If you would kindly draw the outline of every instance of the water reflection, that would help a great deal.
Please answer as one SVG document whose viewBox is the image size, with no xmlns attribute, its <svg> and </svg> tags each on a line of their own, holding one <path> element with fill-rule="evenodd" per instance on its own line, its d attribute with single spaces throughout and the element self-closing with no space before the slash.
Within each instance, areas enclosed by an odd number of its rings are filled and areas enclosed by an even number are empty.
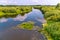
<svg viewBox="0 0 60 40">
<path fill-rule="evenodd" d="M 27 17 L 28 14 L 23 15 L 25 16 L 18 15 L 16 18 L 11 18 L 15 21 L 24 21 Z"/>
<path fill-rule="evenodd" d="M 0 21 L 0 23 L 7 22 L 9 20 L 5 18 L 1 18 Z"/>
<path fill-rule="evenodd" d="M 27 19 L 25 20 L 30 20 L 35 21 L 33 20 L 38 21 L 37 19 L 41 19 L 40 20 L 44 19 L 44 17 L 41 11 L 37 9 L 33 9 L 32 12 L 29 13 Z"/>
<path fill-rule="evenodd" d="M 25 16 L 18 15 L 14 18 L 2 18 L 0 19 L 0 23 L 7 22 L 8 22 L 8 20 L 20 21 L 24 21 L 27 17 L 27 14 L 23 15 Z"/>
</svg>

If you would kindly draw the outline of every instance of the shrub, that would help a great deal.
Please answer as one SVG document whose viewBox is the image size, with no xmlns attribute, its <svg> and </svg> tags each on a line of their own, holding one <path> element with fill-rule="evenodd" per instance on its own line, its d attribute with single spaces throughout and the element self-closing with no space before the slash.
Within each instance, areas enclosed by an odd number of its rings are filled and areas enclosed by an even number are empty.
<svg viewBox="0 0 60 40">
<path fill-rule="evenodd" d="M 45 29 L 50 35 L 53 39 L 54 40 L 60 40 L 60 22 L 53 22 L 55 23 L 51 23 L 46 27 L 45 28 Z"/>
<path fill-rule="evenodd" d="M 10 17 L 15 16 L 19 14 L 23 15 L 31 11 L 32 9 L 32 7 L 28 6 L 15 6 L 17 7 L 13 6 L 11 7 L 7 6 L 3 6 L 5 7 L 0 7 L 0 12 L 2 12 L 0 15 L 0 17 L 4 17 L 2 16 L 7 17 L 8 17 L 12 16 Z M 4 13 L 4 14 L 3 15 L 3 13 Z"/>
<path fill-rule="evenodd" d="M 34 26 L 34 22 L 29 22 L 31 21 L 27 22 L 23 22 L 23 23 L 18 25 L 17 27 L 23 29 L 32 30 Z"/>
<path fill-rule="evenodd" d="M 0 17 L 3 17 L 5 14 L 2 12 L 0 12 Z"/>
</svg>

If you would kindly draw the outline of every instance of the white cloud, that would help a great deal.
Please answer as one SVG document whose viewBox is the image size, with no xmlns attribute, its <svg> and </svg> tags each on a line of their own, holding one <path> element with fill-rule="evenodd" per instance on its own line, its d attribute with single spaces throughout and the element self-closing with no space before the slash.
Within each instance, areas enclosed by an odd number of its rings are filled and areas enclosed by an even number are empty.
<svg viewBox="0 0 60 40">
<path fill-rule="evenodd" d="M 40 4 L 45 5 L 57 5 L 55 4 L 60 3 L 60 0 L 39 0 L 41 1 Z"/>
<path fill-rule="evenodd" d="M 6 0 L 0 0 L 0 4 L 7 4 L 8 1 Z"/>
<path fill-rule="evenodd" d="M 60 0 L 0 0 L 0 4 L 15 4 L 19 5 L 18 4 L 22 5 L 22 4 L 24 5 L 31 4 L 29 5 L 33 4 L 32 5 L 38 4 L 47 5 L 57 5 L 55 4 L 60 3 Z"/>
<path fill-rule="evenodd" d="M 39 0 L 32 0 L 32 2 L 39 2 Z"/>
</svg>

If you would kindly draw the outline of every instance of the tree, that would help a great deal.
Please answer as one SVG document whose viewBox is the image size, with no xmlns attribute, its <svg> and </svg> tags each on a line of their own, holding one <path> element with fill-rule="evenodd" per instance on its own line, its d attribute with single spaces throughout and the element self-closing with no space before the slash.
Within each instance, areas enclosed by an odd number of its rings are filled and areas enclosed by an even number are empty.
<svg viewBox="0 0 60 40">
<path fill-rule="evenodd" d="M 60 9 L 60 3 L 58 3 L 56 7 L 58 9 Z"/>
</svg>

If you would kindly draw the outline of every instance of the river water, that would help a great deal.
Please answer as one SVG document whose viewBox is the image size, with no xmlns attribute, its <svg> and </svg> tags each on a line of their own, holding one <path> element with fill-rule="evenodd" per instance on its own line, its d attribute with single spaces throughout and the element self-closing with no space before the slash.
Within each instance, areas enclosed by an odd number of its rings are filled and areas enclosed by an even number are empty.
<svg viewBox="0 0 60 40">
<path fill-rule="evenodd" d="M 24 15 L 25 16 L 18 15 L 14 18 L 3 18 L 5 17 L 1 18 L 0 19 L 0 32 L 4 31 L 12 27 L 17 26 L 17 25 L 22 23 L 23 22 L 31 21 L 35 22 L 35 25 L 40 26 L 42 29 L 42 25 L 40 24 L 44 23 L 45 20 L 41 11 L 37 9 L 32 9 L 32 11 Z"/>
</svg>

